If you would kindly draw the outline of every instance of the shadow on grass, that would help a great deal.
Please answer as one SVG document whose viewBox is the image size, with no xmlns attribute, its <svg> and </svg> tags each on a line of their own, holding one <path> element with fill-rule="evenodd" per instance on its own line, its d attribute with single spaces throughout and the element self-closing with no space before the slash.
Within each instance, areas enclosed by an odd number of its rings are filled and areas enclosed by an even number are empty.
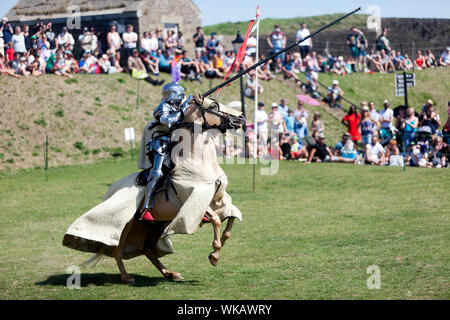
<svg viewBox="0 0 450 320">
<path fill-rule="evenodd" d="M 88 274 L 81 274 L 81 287 L 86 287 L 90 285 L 99 286 L 123 284 L 121 281 L 119 274 L 93 273 Z M 161 283 L 169 283 L 175 285 L 192 285 L 197 286 L 198 281 L 194 280 L 184 281 L 169 281 L 162 277 L 150 277 L 132 274 L 129 274 L 134 277 L 136 283 L 132 286 L 139 287 L 150 287 L 158 285 Z M 58 274 L 49 276 L 46 280 L 40 282 L 36 282 L 35 285 L 40 286 L 67 286 L 67 280 L 71 274 Z"/>
</svg>

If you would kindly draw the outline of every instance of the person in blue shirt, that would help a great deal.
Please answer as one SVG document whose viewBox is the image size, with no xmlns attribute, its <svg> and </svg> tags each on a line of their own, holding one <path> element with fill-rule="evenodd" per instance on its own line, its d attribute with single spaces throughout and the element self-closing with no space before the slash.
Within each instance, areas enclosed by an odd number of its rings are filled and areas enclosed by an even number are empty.
<svg viewBox="0 0 450 320">
<path fill-rule="evenodd" d="M 295 133 L 295 118 L 292 110 L 288 110 L 288 114 L 284 119 L 286 126 L 287 131 L 290 133 Z"/>
<path fill-rule="evenodd" d="M 171 67 L 172 59 L 173 59 L 170 55 L 168 51 L 167 51 L 163 54 L 161 49 L 158 49 L 155 55 L 154 53 L 154 55 L 159 61 L 159 68 L 160 72 L 172 73 L 171 72 Z"/>
</svg>

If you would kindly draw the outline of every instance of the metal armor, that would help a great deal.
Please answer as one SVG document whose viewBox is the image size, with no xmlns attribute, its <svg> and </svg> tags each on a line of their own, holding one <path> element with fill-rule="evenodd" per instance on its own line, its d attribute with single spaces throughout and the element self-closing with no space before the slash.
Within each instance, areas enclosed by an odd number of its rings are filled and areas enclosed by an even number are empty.
<svg viewBox="0 0 450 320">
<path fill-rule="evenodd" d="M 169 151 L 170 139 L 170 135 L 161 135 L 149 141 L 146 146 L 148 151 L 148 156 L 154 158 L 149 160 L 153 163 L 148 179 L 148 182 L 146 188 L 146 197 L 145 199 L 141 217 L 147 220 L 154 220 L 150 213 L 153 204 L 155 192 L 155 186 L 163 177 L 162 167 L 165 165 L 169 167 L 171 161 Z M 191 97 L 187 101 L 183 101 L 185 97 L 184 90 L 182 87 L 175 83 L 170 83 L 163 87 L 163 96 L 160 104 L 155 110 L 153 114 L 156 120 L 161 124 L 170 128 L 175 124 L 182 121 L 184 114 L 188 107 Z"/>
</svg>

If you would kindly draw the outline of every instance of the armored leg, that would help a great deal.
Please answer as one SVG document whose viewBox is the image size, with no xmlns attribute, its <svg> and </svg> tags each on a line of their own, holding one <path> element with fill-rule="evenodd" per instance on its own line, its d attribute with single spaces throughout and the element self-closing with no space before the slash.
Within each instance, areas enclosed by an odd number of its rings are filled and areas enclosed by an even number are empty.
<svg viewBox="0 0 450 320">
<path fill-rule="evenodd" d="M 162 167 L 165 157 L 161 154 L 157 153 L 154 158 L 153 167 L 151 171 L 148 179 L 148 183 L 146 187 L 145 199 L 142 211 L 141 212 L 141 219 L 149 220 L 154 222 L 154 219 L 150 212 L 152 206 L 152 202 L 154 197 L 156 184 L 157 184 L 159 180 L 163 177 Z"/>
</svg>

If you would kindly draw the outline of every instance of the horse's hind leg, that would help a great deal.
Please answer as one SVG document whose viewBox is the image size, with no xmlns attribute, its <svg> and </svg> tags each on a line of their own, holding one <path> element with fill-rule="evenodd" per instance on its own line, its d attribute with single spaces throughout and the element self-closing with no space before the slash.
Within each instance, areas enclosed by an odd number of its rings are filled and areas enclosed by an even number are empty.
<svg viewBox="0 0 450 320">
<path fill-rule="evenodd" d="M 235 219 L 234 217 L 229 217 L 227 223 L 225 230 L 224 230 L 222 235 L 221 242 L 222 247 L 224 246 L 225 242 L 229 239 L 231 235 L 231 231 L 233 224 L 233 223 Z"/>
<path fill-rule="evenodd" d="M 175 281 L 179 281 L 184 280 L 184 279 L 180 273 L 176 272 L 172 272 L 167 269 L 161 262 L 155 254 L 150 250 L 147 250 L 145 254 L 146 256 L 162 274 L 166 279 Z"/>
<path fill-rule="evenodd" d="M 135 279 L 132 277 L 126 272 L 122 257 L 123 255 L 123 249 L 125 245 L 125 241 L 128 234 L 131 229 L 131 228 L 133 221 L 132 221 L 124 228 L 119 244 L 119 246 L 113 250 L 113 254 L 119 269 L 121 277 L 122 282 L 126 283 L 127 284 L 135 284 Z"/>
<path fill-rule="evenodd" d="M 210 253 L 209 258 L 210 263 L 214 266 L 216 266 L 220 257 L 220 249 L 222 248 L 222 244 L 220 236 L 221 221 L 219 216 L 216 213 L 207 211 L 206 215 L 210 218 L 213 228 L 214 232 L 214 240 L 212 245 L 214 250 L 214 251 Z"/>
</svg>

